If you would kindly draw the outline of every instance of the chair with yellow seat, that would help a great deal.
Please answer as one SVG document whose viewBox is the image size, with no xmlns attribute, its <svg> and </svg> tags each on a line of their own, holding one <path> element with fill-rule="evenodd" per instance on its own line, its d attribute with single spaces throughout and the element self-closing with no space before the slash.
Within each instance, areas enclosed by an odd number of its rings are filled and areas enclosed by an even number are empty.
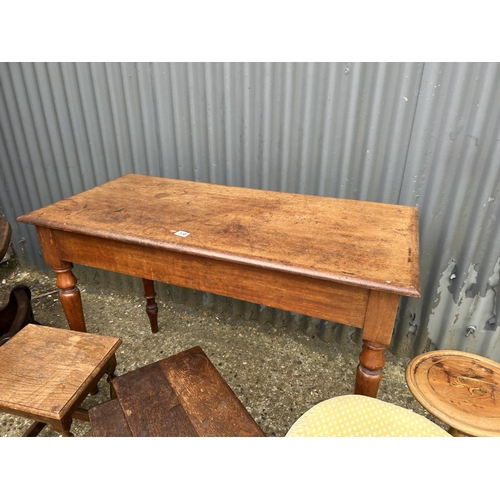
<svg viewBox="0 0 500 500">
<path fill-rule="evenodd" d="M 345 395 L 326 400 L 314 406 L 301 416 L 293 425 L 287 433 L 286 437 L 452 437 L 446 431 L 426 418 L 411 411 L 375 398 L 359 395 Z"/>
</svg>

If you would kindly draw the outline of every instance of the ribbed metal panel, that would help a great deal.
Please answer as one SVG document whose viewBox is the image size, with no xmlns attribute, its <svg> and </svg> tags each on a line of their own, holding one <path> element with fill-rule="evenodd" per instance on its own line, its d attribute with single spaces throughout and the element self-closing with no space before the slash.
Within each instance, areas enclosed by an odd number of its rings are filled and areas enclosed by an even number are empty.
<svg viewBox="0 0 500 500">
<path fill-rule="evenodd" d="M 130 172 L 250 187 L 420 206 L 422 289 L 422 300 L 402 300 L 393 350 L 411 355 L 426 348 L 430 338 L 434 346 L 464 349 L 498 358 L 498 330 L 489 312 L 498 313 L 496 294 L 500 242 L 496 226 L 500 200 L 498 190 L 500 85 L 499 64 L 343 63 L 0 63 L 0 207 L 13 226 L 15 249 L 29 264 L 44 266 L 35 229 L 15 223 L 16 216 Z M 326 339 L 359 338 L 359 332 L 320 321 L 176 289 L 168 289 L 177 298 L 220 308 L 230 306 L 233 311 L 263 321 L 284 322 L 307 328 Z M 97 286 L 138 288 L 138 281 L 107 273 L 92 272 Z M 476 334 L 465 337 L 464 327 L 476 322 Z M 467 317 L 472 306 L 475 317 Z"/>
<path fill-rule="evenodd" d="M 500 280 L 500 138 L 500 65 L 496 63 L 443 64 L 427 63 L 424 71 L 401 196 L 401 203 L 419 206 L 421 230 L 421 263 L 422 301 L 412 301 L 407 311 L 412 309 L 415 316 L 402 325 L 398 338 L 402 339 L 403 330 L 412 322 L 417 334 L 416 351 L 422 350 L 428 336 L 434 347 L 456 349 L 479 353 L 500 361 L 500 328 L 497 320 L 500 316 L 500 302 L 496 297 Z"/>
</svg>

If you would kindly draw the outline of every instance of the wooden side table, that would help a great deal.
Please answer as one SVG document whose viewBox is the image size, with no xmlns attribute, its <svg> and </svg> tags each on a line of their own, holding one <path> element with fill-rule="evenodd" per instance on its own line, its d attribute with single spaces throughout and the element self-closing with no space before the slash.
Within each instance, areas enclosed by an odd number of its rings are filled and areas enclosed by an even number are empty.
<svg viewBox="0 0 500 500">
<path fill-rule="evenodd" d="M 476 354 L 450 350 L 440 350 L 425 353 L 414 358 L 406 368 L 406 378 L 409 389 L 418 401 L 432 414 L 450 426 L 450 434 L 457 436 L 500 436 L 500 364 Z"/>
<path fill-rule="evenodd" d="M 29 324 L 0 348 L 0 411 L 32 419 L 35 423 L 24 436 L 32 436 L 37 434 L 45 424 L 49 424 L 58 432 L 65 436 L 71 436 L 70 428 L 74 414 L 84 420 L 88 420 L 88 413 L 78 408 L 87 395 L 96 391 L 98 381 L 106 373 L 112 378 L 116 364 L 115 353 L 122 341 L 117 338 Z"/>
</svg>

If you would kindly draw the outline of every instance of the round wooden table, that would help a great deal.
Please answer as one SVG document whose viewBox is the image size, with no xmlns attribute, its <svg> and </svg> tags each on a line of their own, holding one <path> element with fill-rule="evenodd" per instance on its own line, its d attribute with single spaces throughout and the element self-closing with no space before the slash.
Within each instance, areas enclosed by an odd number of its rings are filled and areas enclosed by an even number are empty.
<svg viewBox="0 0 500 500">
<path fill-rule="evenodd" d="M 484 357 L 470 353 L 450 350 L 438 350 L 425 353 L 414 358 L 406 368 L 406 379 L 409 389 L 418 401 L 432 414 L 450 426 L 450 434 L 457 436 L 500 436 L 500 364 Z"/>
</svg>

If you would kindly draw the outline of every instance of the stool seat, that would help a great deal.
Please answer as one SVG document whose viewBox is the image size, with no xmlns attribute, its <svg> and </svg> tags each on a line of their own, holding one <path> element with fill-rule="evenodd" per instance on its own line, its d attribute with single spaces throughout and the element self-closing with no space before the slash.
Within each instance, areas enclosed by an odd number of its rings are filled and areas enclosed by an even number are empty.
<svg viewBox="0 0 500 500">
<path fill-rule="evenodd" d="M 93 437 L 264 437 L 263 432 L 200 347 L 197 346 L 187 350 L 142 367 L 115 378 L 112 382 L 117 398 L 102 404 L 94 406 L 89 412 Z"/>
<path fill-rule="evenodd" d="M 346 395 L 332 398 L 317 404 L 301 416 L 293 425 L 287 433 L 286 437 L 451 437 L 446 431 L 426 418 L 404 408 L 373 398 L 361 395 Z"/>
<path fill-rule="evenodd" d="M 425 353 L 414 358 L 406 368 L 406 378 L 409 389 L 418 401 L 432 414 L 450 426 L 450 433 L 454 435 L 463 434 L 473 436 L 500 436 L 500 364 L 489 359 L 475 354 L 465 352 L 449 350 L 438 350 Z"/>
<path fill-rule="evenodd" d="M 96 389 L 98 381 L 106 373 L 112 375 L 116 365 L 115 353 L 122 340 L 117 338 L 29 324 L 7 342 L 0 347 L 0 411 L 20 416 L 51 425 L 57 431 L 64 435 L 70 435 L 70 429 L 73 414 L 86 396 Z"/>
</svg>

